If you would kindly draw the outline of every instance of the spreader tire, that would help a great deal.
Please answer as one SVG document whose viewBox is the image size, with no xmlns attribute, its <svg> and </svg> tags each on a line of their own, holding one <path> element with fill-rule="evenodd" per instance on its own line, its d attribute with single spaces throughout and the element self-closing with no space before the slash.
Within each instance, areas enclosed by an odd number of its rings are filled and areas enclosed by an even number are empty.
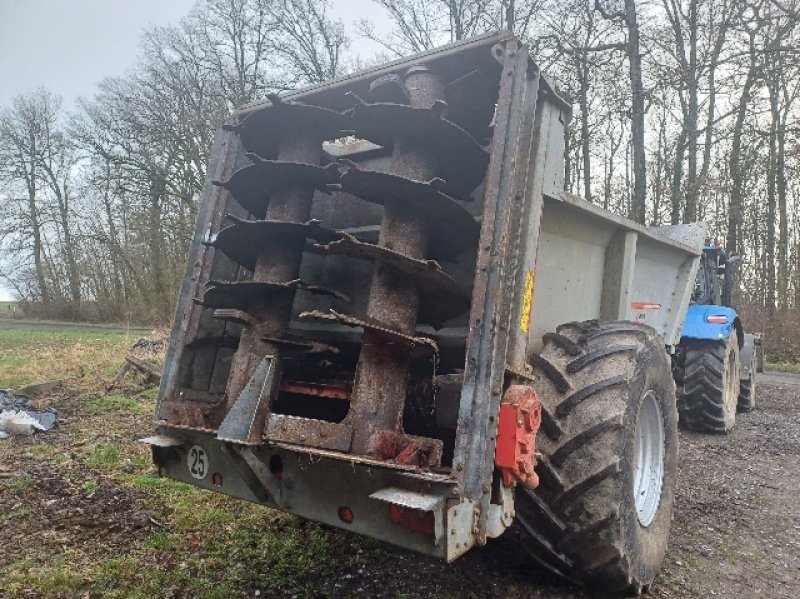
<svg viewBox="0 0 800 599">
<path fill-rule="evenodd" d="M 652 584 L 665 554 L 673 507 L 677 465 L 678 439 L 675 388 L 663 341 L 651 327 L 625 321 L 613 322 L 590 322 L 561 325 L 555 334 L 546 334 L 544 350 L 534 357 L 536 384 L 543 410 L 543 421 L 537 438 L 539 487 L 532 491 L 518 487 L 516 505 L 517 519 L 527 546 L 539 562 L 573 580 L 580 581 L 607 594 L 637 594 Z"/>
<path fill-rule="evenodd" d="M 727 340 L 715 341 L 694 341 L 686 346 L 683 402 L 685 409 L 682 413 L 682 419 L 690 429 L 700 432 L 724 434 L 734 427 L 739 394 L 740 374 L 738 336 L 732 331 Z"/>
</svg>

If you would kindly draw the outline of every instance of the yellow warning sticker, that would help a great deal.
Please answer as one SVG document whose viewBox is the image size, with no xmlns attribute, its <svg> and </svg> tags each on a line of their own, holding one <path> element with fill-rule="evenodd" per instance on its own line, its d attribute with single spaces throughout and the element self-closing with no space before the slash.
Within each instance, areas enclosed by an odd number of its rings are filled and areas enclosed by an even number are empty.
<svg viewBox="0 0 800 599">
<path fill-rule="evenodd" d="M 530 269 L 526 274 L 525 283 L 520 320 L 520 329 L 523 332 L 528 334 L 531 314 L 534 280 L 534 274 Z"/>
</svg>

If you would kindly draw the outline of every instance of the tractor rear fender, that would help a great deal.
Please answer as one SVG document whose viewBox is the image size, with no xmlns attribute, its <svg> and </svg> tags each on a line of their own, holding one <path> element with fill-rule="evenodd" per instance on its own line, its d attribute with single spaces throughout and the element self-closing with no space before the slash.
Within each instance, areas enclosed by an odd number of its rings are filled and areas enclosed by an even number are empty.
<svg viewBox="0 0 800 599">
<path fill-rule="evenodd" d="M 744 342 L 744 334 L 740 320 L 735 310 L 729 307 L 714 305 L 697 305 L 689 306 L 682 331 L 682 339 L 713 340 L 726 340 L 734 328 L 738 336 L 739 345 L 741 350 Z"/>
</svg>

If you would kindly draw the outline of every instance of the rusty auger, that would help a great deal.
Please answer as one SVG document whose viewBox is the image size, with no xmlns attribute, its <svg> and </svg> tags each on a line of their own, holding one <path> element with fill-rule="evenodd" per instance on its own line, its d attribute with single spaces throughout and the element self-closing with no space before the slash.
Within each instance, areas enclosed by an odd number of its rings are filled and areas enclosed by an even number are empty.
<svg viewBox="0 0 800 599">
<path fill-rule="evenodd" d="M 286 102 L 272 96 L 272 105 L 251 114 L 235 127 L 252 163 L 236 172 L 221 184 L 253 219 L 228 216 L 231 224 L 219 232 L 211 245 L 253 274 L 250 280 L 209 281 L 202 302 L 217 317 L 243 326 L 227 382 L 223 419 L 216 434 L 220 440 L 254 444 L 267 440 L 350 452 L 371 458 L 427 467 L 441 464 L 442 440 L 404 434 L 403 419 L 412 359 L 421 352 L 438 351 L 435 340 L 417 331 L 418 322 L 438 327 L 469 310 L 469 297 L 435 259 L 451 261 L 477 241 L 479 226 L 463 204 L 483 178 L 488 154 L 470 134 L 446 118 L 445 89 L 441 79 L 424 67 L 413 67 L 393 82 L 401 102 L 368 102 L 351 93 L 353 107 L 342 114 L 322 107 Z M 289 333 L 296 290 L 342 297 L 342 293 L 300 281 L 302 255 L 307 249 L 321 254 L 374 261 L 365 315 L 307 309 L 298 318 L 332 322 L 363 330 L 346 416 L 339 423 L 282 413 L 271 408 L 279 392 L 313 388 L 318 396 L 326 397 L 326 383 L 281 381 L 285 353 L 337 349 Z M 340 192 L 383 207 L 376 243 L 342 232 L 333 232 L 310 219 L 312 200 L 316 192 Z M 369 170 L 346 160 L 325 165 L 322 143 L 349 134 L 392 151 L 388 170 Z M 330 397 L 341 397 L 341 380 L 331 385 Z M 373 85 L 376 98 L 386 89 Z"/>
<path fill-rule="evenodd" d="M 235 128 L 253 163 L 236 171 L 229 180 L 220 183 L 256 220 L 231 218 L 232 224 L 220 232 L 211 244 L 235 262 L 253 273 L 250 281 L 211 282 L 204 293 L 203 304 L 216 309 L 215 316 L 243 325 L 238 347 L 233 357 L 225 393 L 226 414 L 216 433 L 219 439 L 249 444 L 261 444 L 270 401 L 280 384 L 281 354 L 285 345 L 296 350 L 298 342 L 287 335 L 295 291 L 311 287 L 298 280 L 306 238 L 330 242 L 338 237 L 309 218 L 314 191 L 338 179 L 338 171 L 321 166 L 323 140 L 338 137 L 342 119 L 340 113 L 324 108 L 281 101 L 277 96 L 270 96 L 273 105 L 249 115 Z"/>
<path fill-rule="evenodd" d="M 469 298 L 430 255 L 452 259 L 478 236 L 478 226 L 468 211 L 448 194 L 467 200 L 472 189 L 480 183 L 488 160 L 487 153 L 470 134 L 445 118 L 445 89 L 441 79 L 424 67 L 411 67 L 401 81 L 395 81 L 407 103 L 369 103 L 350 93 L 355 106 L 345 113 L 348 129 L 357 137 L 393 149 L 390 172 L 365 171 L 349 163 L 336 188 L 372 203 L 384 205 L 377 244 L 371 244 L 349 237 L 318 247 L 331 253 L 375 261 L 365 318 L 307 312 L 300 317 L 333 319 L 364 329 L 347 422 L 353 426 L 351 452 L 383 460 L 426 466 L 439 466 L 443 441 L 404 434 L 402 425 L 412 354 L 418 348 L 434 348 L 436 343 L 415 331 L 419 321 L 437 326 L 469 309 Z"/>
</svg>

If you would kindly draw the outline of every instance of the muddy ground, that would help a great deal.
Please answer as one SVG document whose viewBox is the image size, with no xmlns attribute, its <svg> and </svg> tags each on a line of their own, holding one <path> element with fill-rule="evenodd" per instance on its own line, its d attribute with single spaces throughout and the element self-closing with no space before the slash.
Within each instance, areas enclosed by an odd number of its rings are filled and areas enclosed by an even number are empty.
<svg viewBox="0 0 800 599">
<path fill-rule="evenodd" d="M 757 412 L 739 416 L 737 427 L 725 438 L 681 431 L 680 480 L 668 556 L 650 597 L 800 597 L 800 376 L 768 372 L 759 379 Z M 105 468 L 102 453 L 87 462 L 84 442 L 68 432 L 82 420 L 85 409 L 80 398 L 68 392 L 47 399 L 63 411 L 61 430 L 39 437 L 0 444 L 0 484 L 24 473 L 20 483 L 0 485 L 0 597 L 5 597 L 2 573 L 16 581 L 11 597 L 65 596 L 104 597 L 110 584 L 95 574 L 60 585 L 39 575 L 25 576 L 13 570 L 61 554 L 68 574 L 71 558 L 84 565 L 141 544 L 156 533 L 178 535 L 177 546 L 193 546 L 189 557 L 199 563 L 217 564 L 204 550 L 196 532 L 190 533 L 147 507 L 146 491 L 117 482 L 130 465 L 125 459 L 120 460 L 121 476 L 102 477 L 98 488 L 86 484 Z M 365 559 L 340 559 L 341 564 L 323 571 L 312 569 L 266 591 L 250 580 L 227 596 L 439 598 L 463 597 L 564 599 L 591 597 L 587 592 L 558 581 L 531 565 L 509 540 L 474 551 L 452 565 L 350 537 L 322 528 L 322 534 L 338 540 L 336 546 Z M 149 417 L 142 413 L 118 422 L 121 447 L 149 429 Z M 167 570 L 186 567 L 167 550 L 148 554 L 140 549 L 137 557 Z M 149 596 L 194 597 L 206 594 L 177 582 Z M 114 571 L 103 570 L 113 586 Z M 127 591 L 118 589 L 116 596 L 126 596 Z M 294 519 L 289 526 L 305 526 Z"/>
</svg>

